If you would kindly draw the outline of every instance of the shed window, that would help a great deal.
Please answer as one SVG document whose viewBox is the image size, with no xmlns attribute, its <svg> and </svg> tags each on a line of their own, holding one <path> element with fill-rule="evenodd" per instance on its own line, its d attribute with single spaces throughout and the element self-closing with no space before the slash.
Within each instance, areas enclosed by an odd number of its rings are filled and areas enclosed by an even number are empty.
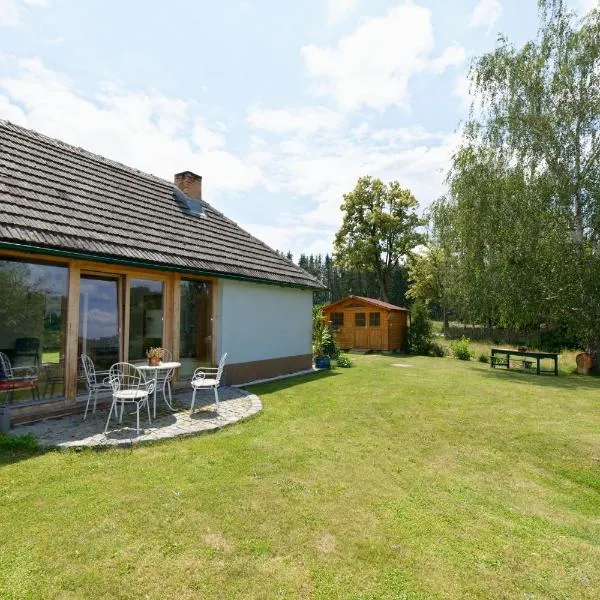
<svg viewBox="0 0 600 600">
<path fill-rule="evenodd" d="M 378 312 L 370 312 L 369 315 L 369 326 L 372 327 L 379 327 L 380 325 L 380 313 Z"/>
<path fill-rule="evenodd" d="M 344 324 L 344 313 L 342 312 L 332 312 L 331 315 L 331 322 L 333 327 L 335 328 L 339 328 L 343 326 Z"/>
<path fill-rule="evenodd" d="M 359 328 L 366 327 L 366 313 L 355 313 L 355 327 Z"/>
</svg>

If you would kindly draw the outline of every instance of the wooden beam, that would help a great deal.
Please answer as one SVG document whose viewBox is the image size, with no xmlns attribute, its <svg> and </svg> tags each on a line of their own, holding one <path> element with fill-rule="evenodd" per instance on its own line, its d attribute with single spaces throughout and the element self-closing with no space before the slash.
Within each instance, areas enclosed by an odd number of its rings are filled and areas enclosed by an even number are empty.
<svg viewBox="0 0 600 600">
<path fill-rule="evenodd" d="M 219 300 L 220 296 L 220 284 L 219 280 L 214 280 L 211 284 L 211 321 L 212 325 L 210 334 L 211 336 L 211 344 L 212 364 L 217 365 L 221 357 L 216 354 L 224 350 L 220 347 L 220 304 Z"/>
<path fill-rule="evenodd" d="M 80 305 L 80 266 L 76 263 L 71 263 L 69 270 L 68 298 L 67 309 L 66 345 L 65 354 L 65 395 L 68 403 L 75 403 L 77 392 L 78 352 L 79 309 Z"/>
<path fill-rule="evenodd" d="M 172 340 L 171 347 L 174 360 L 179 361 L 180 355 L 180 321 L 181 299 L 181 278 L 179 274 L 174 274 L 171 282 L 172 288 L 172 316 L 171 320 L 172 326 Z"/>
</svg>

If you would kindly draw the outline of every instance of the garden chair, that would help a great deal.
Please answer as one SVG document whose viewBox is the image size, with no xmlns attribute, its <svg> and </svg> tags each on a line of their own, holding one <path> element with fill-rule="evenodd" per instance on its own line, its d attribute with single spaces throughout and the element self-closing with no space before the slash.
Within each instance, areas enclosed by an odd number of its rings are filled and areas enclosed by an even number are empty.
<svg viewBox="0 0 600 600">
<path fill-rule="evenodd" d="M 85 377 L 86 387 L 88 391 L 88 395 L 84 417 L 84 421 L 86 419 L 92 394 L 94 395 L 93 413 L 95 414 L 98 395 L 98 392 L 104 390 L 111 390 L 112 388 L 108 378 L 109 372 L 107 371 L 96 371 L 95 366 L 91 358 L 86 354 L 81 354 L 81 361 Z M 103 377 L 100 381 L 99 377 Z"/>
<path fill-rule="evenodd" d="M 218 413 L 219 405 L 218 389 L 226 361 L 227 353 L 224 353 L 221 357 L 218 367 L 214 368 L 209 368 L 201 367 L 195 370 L 191 382 L 193 392 L 190 412 L 190 416 L 193 412 L 196 393 L 198 389 L 213 389 L 214 391 L 216 412 Z"/>
<path fill-rule="evenodd" d="M 33 366 L 21 367 L 12 367 L 11 363 L 6 354 L 0 352 L 0 393 L 5 392 L 8 397 L 8 403 L 12 402 L 14 391 L 29 389 L 31 390 L 33 400 L 39 400 L 38 380 L 39 376 L 37 367 Z"/>
<path fill-rule="evenodd" d="M 134 404 L 136 409 L 136 432 L 139 436 L 139 422 L 140 410 L 145 406 L 147 407 L 149 423 L 151 423 L 150 405 L 149 398 L 154 389 L 154 380 L 147 381 L 141 371 L 132 364 L 120 362 L 112 365 L 109 371 L 109 381 L 112 388 L 112 401 L 104 433 L 107 433 L 109 424 L 114 410 L 121 424 L 125 404 L 128 403 Z M 118 417 L 118 404 L 121 403 L 121 412 Z"/>
</svg>

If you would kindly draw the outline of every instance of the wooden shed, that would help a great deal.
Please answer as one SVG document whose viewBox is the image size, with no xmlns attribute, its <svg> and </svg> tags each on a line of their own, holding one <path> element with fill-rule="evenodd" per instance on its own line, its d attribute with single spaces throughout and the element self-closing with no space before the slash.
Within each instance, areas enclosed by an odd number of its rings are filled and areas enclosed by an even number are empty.
<svg viewBox="0 0 600 600">
<path fill-rule="evenodd" d="M 325 319 L 330 323 L 339 346 L 344 349 L 363 349 L 392 351 L 393 350 L 406 350 L 408 327 L 408 310 L 379 300 L 352 295 L 324 307 L 323 312 Z"/>
</svg>

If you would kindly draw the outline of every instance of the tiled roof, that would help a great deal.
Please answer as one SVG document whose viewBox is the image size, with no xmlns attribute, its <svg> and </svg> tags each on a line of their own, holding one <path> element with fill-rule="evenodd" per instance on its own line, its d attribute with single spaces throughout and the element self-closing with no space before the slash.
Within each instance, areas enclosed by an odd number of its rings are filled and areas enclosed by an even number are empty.
<svg viewBox="0 0 600 600">
<path fill-rule="evenodd" d="M 401 307 L 379 300 L 360 296 L 351 295 L 324 307 L 324 309 L 328 309 L 336 305 L 351 299 L 358 300 L 362 301 L 369 304 L 375 305 L 384 309 L 389 310 L 402 311 L 409 312 L 408 309 Z"/>
<path fill-rule="evenodd" d="M 303 287 L 322 288 L 322 284 L 294 263 L 282 257 L 203 200 L 206 217 L 190 216 L 174 197 L 174 184 L 0 119 L 0 244 L 18 244 L 151 265 L 189 272 L 219 274 Z"/>
</svg>

